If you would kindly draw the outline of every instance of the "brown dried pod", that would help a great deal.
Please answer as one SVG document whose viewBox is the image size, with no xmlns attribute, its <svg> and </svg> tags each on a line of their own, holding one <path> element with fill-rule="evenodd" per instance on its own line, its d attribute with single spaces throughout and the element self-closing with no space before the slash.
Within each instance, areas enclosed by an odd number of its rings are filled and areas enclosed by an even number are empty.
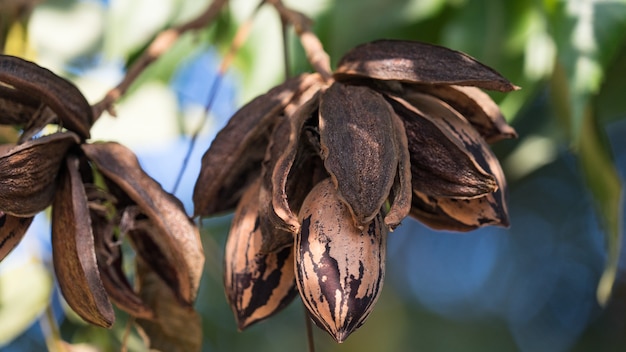
<svg viewBox="0 0 626 352">
<path fill-rule="evenodd" d="M 90 323 L 104 327 L 111 327 L 115 319 L 114 312 L 100 277 L 94 247 L 94 241 L 85 190 L 78 169 L 78 158 L 69 155 L 60 175 L 58 188 L 54 198 L 52 213 L 52 240 L 54 269 L 63 295 L 69 305 L 77 314 Z"/>
<path fill-rule="evenodd" d="M 114 232 L 115 222 L 104 213 L 92 207 L 90 210 L 90 215 L 94 237 L 95 251 L 99 270 L 103 285 L 110 299 L 114 302 L 116 306 L 125 311 L 135 318 L 151 318 L 155 315 L 151 308 L 144 303 L 141 298 L 135 291 L 129 282 L 123 270 L 122 244 L 120 239 L 116 239 Z"/>
<path fill-rule="evenodd" d="M 427 190 L 414 187 L 414 193 L 419 199 L 415 201 L 412 215 L 428 224 L 435 224 L 435 228 L 445 228 L 446 224 L 450 224 L 452 230 L 469 230 L 488 225 L 508 226 L 509 222 L 506 201 L 506 181 L 499 162 L 485 141 L 473 127 L 455 110 L 445 103 L 433 97 L 417 93 L 405 96 L 408 102 L 418 110 L 452 141 L 470 154 L 472 158 L 487 174 L 492 175 L 496 186 L 494 190 L 481 196 L 468 198 L 458 197 L 424 196 Z M 421 214 L 428 215 L 422 219 Z M 432 214 L 440 214 L 439 218 Z"/>
<path fill-rule="evenodd" d="M 31 95 L 23 93 L 11 87 L 0 85 L 0 124 L 11 125 L 27 125 L 33 116 L 40 107 L 42 105 L 40 101 Z"/>
<path fill-rule="evenodd" d="M 400 166 L 399 182 L 410 185 L 410 176 L 406 141 L 406 135 L 401 125 L 394 122 L 395 114 L 389 103 L 378 93 L 366 87 L 344 85 L 339 83 L 335 83 L 321 96 L 319 121 L 321 152 L 325 167 L 353 215 L 357 226 L 363 226 L 371 221 L 378 213 L 389 196 Z M 408 200 L 406 204 L 410 203 L 410 192 L 408 192 Z M 399 164 L 403 155 L 402 165 Z M 409 212 L 407 206 L 405 215 Z"/>
<path fill-rule="evenodd" d="M 300 224 L 298 220 L 294 209 L 291 208 L 288 186 L 293 169 L 298 155 L 299 147 L 301 143 L 302 131 L 306 122 L 314 116 L 317 110 L 319 102 L 319 86 L 314 86 L 302 94 L 304 103 L 298 106 L 294 105 L 289 107 L 285 112 L 290 124 L 290 132 L 287 146 L 275 163 L 272 173 L 272 206 L 276 215 L 283 221 L 284 228 L 294 234 L 298 232 Z"/>
<path fill-rule="evenodd" d="M 117 143 L 110 142 L 81 145 L 83 150 L 88 158 L 93 162 L 112 188 L 111 192 L 120 198 L 127 198 L 137 205 L 137 217 L 131 217 L 138 222 L 130 227 L 129 234 L 137 251 L 170 286 L 179 299 L 190 304 L 194 301 L 198 289 L 204 262 L 204 255 L 198 229 L 186 214 L 180 201 L 172 195 L 164 191 L 160 185 L 142 170 L 136 157 L 129 149 Z"/>
<path fill-rule="evenodd" d="M 281 178 L 280 185 L 285 187 L 278 189 L 282 197 L 283 191 L 289 210 L 293 213 L 297 213 L 305 197 L 316 183 L 328 176 L 325 171 L 319 153 L 319 137 L 308 136 L 314 133 L 315 126 L 301 127 L 299 136 L 294 129 L 292 141 L 292 122 L 290 118 L 285 117 L 276 124 L 272 133 L 262 165 L 262 170 L 261 174 L 262 182 L 259 194 L 260 210 L 260 225 L 263 238 L 262 252 L 267 253 L 293 245 L 295 229 L 277 215 L 272 204 L 273 190 L 273 178 L 275 169 Z M 294 101 L 287 106 L 286 111 L 292 111 L 303 105 L 314 96 L 319 86 L 313 86 Z M 283 169 L 285 162 L 276 170 L 277 163 L 286 161 L 289 157 L 289 169 Z M 304 112 L 300 122 L 305 123 L 314 113 L 308 114 Z M 290 146 L 296 150 L 287 151 Z M 313 103 L 306 105 L 314 108 Z M 295 215 L 290 219 L 296 219 Z"/>
<path fill-rule="evenodd" d="M 2 148 L 4 152 L 0 156 L 0 211 L 18 217 L 30 217 L 43 210 L 51 204 L 55 191 L 57 174 L 64 158 L 69 148 L 79 143 L 79 137 L 70 131 L 49 135 L 9 148 Z"/>
<path fill-rule="evenodd" d="M 234 209 L 245 188 L 259 176 L 261 163 L 265 155 L 265 151 L 273 126 L 280 117 L 285 106 L 301 92 L 320 80 L 319 76 L 314 74 L 306 74 L 291 79 L 249 102 L 232 116 L 228 123 L 217 135 L 209 148 L 203 156 L 201 170 L 195 186 L 193 198 L 195 208 L 194 215 L 207 216 Z"/>
<path fill-rule="evenodd" d="M 444 133 L 432 120 L 440 117 L 428 118 L 419 110 L 401 98 L 394 98 L 389 100 L 397 114 L 402 118 L 408 138 L 411 142 L 409 146 L 413 188 L 429 195 L 443 197 L 472 198 L 481 196 L 497 189 L 497 185 L 494 177 L 483 169 L 476 161 L 473 155 L 458 141 L 460 137 L 456 137 L 452 140 L 447 136 L 451 133 Z"/>
<path fill-rule="evenodd" d="M 412 91 L 419 92 L 433 96 L 445 102 L 467 119 L 470 123 L 488 143 L 494 143 L 504 139 L 516 138 L 518 133 L 507 123 L 498 106 L 491 98 L 491 97 L 480 89 L 475 87 L 464 86 L 430 85 L 405 85 L 404 90 L 410 95 Z"/>
<path fill-rule="evenodd" d="M 181 302 L 168 285 L 158 273 L 154 271 L 152 266 L 144 262 L 140 256 L 136 260 L 136 277 L 141 299 L 154 309 L 154 317 L 150 319 L 139 318 L 135 320 L 137 329 L 144 342 L 147 351 L 178 352 L 199 352 L 202 348 L 202 323 L 200 315 L 194 309 L 192 305 Z"/>
<path fill-rule="evenodd" d="M 241 330 L 280 311 L 292 301 L 297 293 L 295 281 L 293 251 L 292 246 L 267 254 L 261 252 L 263 237 L 260 226 L 258 193 L 260 189 L 261 183 L 259 179 L 246 190 L 237 207 L 232 223 L 225 249 L 224 266 L 224 283 L 227 298 L 235 316 L 238 328 Z"/>
<path fill-rule="evenodd" d="M 26 232 L 34 217 L 17 217 L 0 212 L 0 261 L 2 261 L 17 245 L 21 240 Z"/>
<path fill-rule="evenodd" d="M 343 81 L 361 77 L 367 77 L 380 80 L 390 80 L 419 83 L 473 86 L 481 88 L 506 92 L 518 89 L 516 87 L 494 70 L 464 53 L 439 46 L 412 41 L 392 40 L 379 40 L 355 47 L 341 58 L 335 71 L 334 76 L 337 81 Z"/>
<path fill-rule="evenodd" d="M 383 223 L 380 213 L 362 230 L 355 227 L 349 210 L 339 196 L 331 181 L 328 179 L 317 184 L 305 200 L 299 215 L 301 230 L 296 237 L 295 249 L 296 269 L 296 280 L 300 294 L 309 313 L 318 326 L 324 329 L 338 342 L 342 342 L 353 332 L 362 325 L 370 313 L 382 289 L 385 271 L 387 228 Z"/>
<path fill-rule="evenodd" d="M 16 57 L 5 55 L 0 55 L 0 82 L 11 86 L 22 93 L 34 97 L 51 108 L 58 116 L 59 123 L 64 127 L 78 134 L 81 138 L 86 139 L 90 136 L 89 131 L 94 121 L 93 113 L 91 107 L 82 94 L 72 83 L 60 77 L 48 70 L 32 62 Z"/>
</svg>

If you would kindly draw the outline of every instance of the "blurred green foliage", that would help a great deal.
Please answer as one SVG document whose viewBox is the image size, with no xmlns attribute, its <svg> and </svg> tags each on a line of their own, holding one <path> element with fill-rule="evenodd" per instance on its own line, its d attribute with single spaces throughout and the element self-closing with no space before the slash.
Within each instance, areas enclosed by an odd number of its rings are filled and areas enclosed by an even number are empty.
<svg viewBox="0 0 626 352">
<path fill-rule="evenodd" d="M 308 14 L 333 63 L 354 45 L 381 38 L 409 39 L 438 44 L 463 51 L 500 72 L 523 89 L 506 95 L 490 92 L 520 136 L 518 140 L 501 142 L 493 147 L 506 172 L 511 193 L 511 230 L 481 230 L 466 234 L 435 234 L 411 222 L 391 235 L 390 260 L 387 284 L 368 322 L 340 346 L 315 328 L 314 337 L 318 351 L 591 351 L 626 351 L 626 279 L 620 259 L 623 226 L 622 185 L 626 162 L 626 72 L 626 0 L 388 0 L 284 1 Z M 5 26 L 9 12 L 3 12 L 3 43 L 25 42 L 12 48 L 73 79 L 94 101 L 116 82 L 80 73 L 84 61 L 91 71 L 112 62 L 123 69 L 138 56 L 160 29 L 193 17 L 208 1 L 175 0 L 161 1 L 94 1 L 50 0 L 37 5 L 27 26 L 21 17 L 17 26 Z M 239 333 L 222 290 L 221 259 L 230 216 L 203 221 L 203 237 L 207 259 L 197 307 L 203 318 L 205 351 L 298 351 L 307 348 L 303 306 L 297 301 L 280 314 Z M 266 7 L 257 15 L 251 36 L 239 54 L 232 73 L 237 85 L 239 106 L 285 78 L 279 17 Z M 129 97 L 150 83 L 168 84 L 186 59 L 212 47 L 224 54 L 236 30 L 256 6 L 255 2 L 235 0 L 213 25 L 198 33 L 186 35 L 135 82 Z M 71 343 L 87 342 L 104 350 L 119 350 L 125 335 L 126 317 L 120 313 L 117 325 L 110 332 L 84 325 L 70 316 L 62 321 L 61 336 Z M 291 74 L 310 70 L 297 39 L 291 31 L 287 39 Z M 79 30 L 92 33 L 67 39 L 61 30 L 81 18 L 99 18 Z M 484 281 L 472 288 L 471 295 L 450 297 L 451 290 L 464 291 L 473 278 L 471 271 L 485 266 Z M 6 295 L 10 271 L 2 271 L 0 279 L 0 298 Z M 127 343 L 131 350 L 142 350 L 138 336 L 133 331 Z M 417 271 L 442 273 L 431 281 L 419 281 Z M 1 301 L 0 316 L 17 306 Z M 435 304 L 424 293 L 437 291 L 441 299 Z M 49 297 L 50 286 L 40 284 L 37 292 Z M 170 118 L 189 123 L 183 110 Z M 569 249 L 567 264 L 557 258 Z M 458 259 L 475 252 L 464 266 Z M 2 323 L 23 329 L 25 322 Z M 149 125 L 150 117 L 122 116 L 118 119 L 146 118 Z M 452 244 L 462 240 L 463 246 L 452 251 Z M 582 294 L 562 294 L 572 287 Z M 585 310 L 585 315 L 574 314 L 576 307 Z M 475 242 L 488 243 L 479 251 Z M 28 39 L 21 31 L 25 28 L 32 34 Z"/>
</svg>

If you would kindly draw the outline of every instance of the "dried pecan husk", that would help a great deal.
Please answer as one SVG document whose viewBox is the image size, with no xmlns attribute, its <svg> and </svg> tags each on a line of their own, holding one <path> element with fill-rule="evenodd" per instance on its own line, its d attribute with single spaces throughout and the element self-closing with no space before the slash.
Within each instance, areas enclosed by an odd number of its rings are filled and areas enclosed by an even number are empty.
<svg viewBox="0 0 626 352">
<path fill-rule="evenodd" d="M 155 317 L 152 309 L 145 304 L 129 282 L 123 268 L 122 244 L 120 239 L 115 237 L 114 229 L 117 225 L 114 216 L 111 220 L 106 213 L 96 208 L 90 207 L 90 215 L 94 237 L 95 251 L 99 270 L 103 285 L 109 297 L 115 304 L 119 308 L 128 313 L 135 318 L 143 318 L 147 319 Z"/>
<path fill-rule="evenodd" d="M 235 316 L 238 328 L 240 331 L 253 324 L 271 316 L 286 307 L 295 297 L 297 293 L 295 279 L 293 250 L 291 246 L 276 251 L 272 253 L 262 253 L 261 249 L 263 241 L 262 229 L 260 225 L 258 194 L 261 187 L 261 180 L 259 179 L 246 190 L 239 203 L 236 210 L 226 244 L 224 262 L 224 282 L 227 299 Z"/>
<path fill-rule="evenodd" d="M 131 207 L 130 202 L 136 205 L 137 210 L 129 218 L 131 222 L 127 227 L 129 235 L 137 252 L 162 278 L 170 287 L 176 296 L 184 302 L 191 304 L 196 296 L 203 268 L 204 256 L 197 227 L 186 214 L 180 201 L 172 195 L 164 191 L 160 185 L 142 170 L 135 155 L 127 148 L 117 143 L 109 142 L 82 145 L 82 150 L 108 182 L 111 191 L 120 201 L 119 206 Z"/>
<path fill-rule="evenodd" d="M 462 115 L 480 134 L 490 144 L 506 139 L 516 138 L 518 133 L 507 123 L 499 108 L 490 96 L 477 87 L 464 86 L 430 85 L 417 85 L 404 85 L 403 89 L 405 93 L 411 95 L 411 92 L 419 92 L 433 96 L 445 102 Z"/>
<path fill-rule="evenodd" d="M 497 184 L 494 176 L 488 173 L 475 159 L 473 155 L 460 141 L 461 136 L 454 135 L 447 129 L 431 121 L 439 117 L 427 118 L 424 113 L 403 99 L 393 98 L 389 100 L 396 112 L 402 119 L 409 142 L 410 160 L 413 188 L 432 196 L 466 198 L 475 198 L 497 190 Z"/>
<path fill-rule="evenodd" d="M 20 126 L 28 124 L 31 119 L 40 107 L 42 105 L 40 101 L 31 95 L 25 94 L 11 87 L 0 85 L 0 124 L 9 125 L 15 125 Z"/>
<path fill-rule="evenodd" d="M 293 179 L 291 175 L 297 164 L 298 151 L 303 140 L 303 136 L 302 132 L 308 122 L 315 117 L 318 110 L 320 96 L 319 91 L 319 86 L 314 86 L 302 94 L 302 99 L 304 103 L 297 105 L 292 105 L 288 106 L 285 112 L 290 124 L 290 132 L 287 146 L 276 162 L 271 175 L 272 205 L 275 214 L 282 220 L 283 228 L 294 234 L 298 232 L 300 225 L 295 210 L 291 208 L 289 189 L 290 180 L 299 181 Z"/>
<path fill-rule="evenodd" d="M 234 209 L 245 188 L 259 176 L 261 165 L 273 126 L 281 117 L 284 108 L 304 90 L 320 81 L 319 74 L 304 74 L 287 81 L 251 101 L 235 113 L 224 128 L 217 135 L 209 148 L 203 156 L 201 170 L 195 186 L 193 197 L 195 209 L 195 215 L 208 216 Z"/>
<path fill-rule="evenodd" d="M 61 291 L 69 306 L 83 319 L 93 324 L 103 327 L 111 327 L 115 319 L 114 312 L 99 274 L 89 213 L 86 193 L 78 169 L 78 157 L 68 155 L 64 166 L 61 171 L 57 190 L 55 194 L 52 210 L 52 242 L 54 267 Z"/>
<path fill-rule="evenodd" d="M 90 137 L 89 131 L 94 122 L 94 117 L 91 107 L 77 87 L 67 80 L 60 77 L 48 70 L 32 62 L 14 56 L 0 55 L 0 82 L 10 86 L 21 93 L 39 100 L 57 114 L 58 118 L 57 123 L 79 135 L 83 140 Z"/>
<path fill-rule="evenodd" d="M 140 296 L 143 301 L 154 310 L 154 317 L 149 319 L 139 318 L 135 320 L 137 329 L 148 351 L 185 352 L 199 352 L 202 348 L 202 325 L 201 318 L 192 305 L 179 300 L 169 286 L 158 273 L 154 271 L 153 266 L 145 263 L 141 257 L 136 257 L 136 278 Z"/>
<path fill-rule="evenodd" d="M 43 210 L 51 204 L 55 192 L 57 175 L 68 150 L 79 142 L 78 136 L 70 131 L 49 135 L 9 148 L 2 148 L 2 155 L 0 155 L 0 211 L 18 217 L 30 217 Z"/>
<path fill-rule="evenodd" d="M 406 144 L 401 142 L 401 137 L 405 143 L 407 137 L 397 130 L 403 128 L 394 122 L 394 111 L 382 95 L 366 87 L 344 85 L 339 83 L 335 83 L 322 94 L 320 105 L 319 121 L 321 153 L 324 164 L 340 194 L 352 213 L 357 226 L 361 227 L 370 222 L 378 213 L 388 198 L 397 173 L 400 161 L 401 150 L 407 148 Z M 406 171 L 400 175 L 400 182 L 410 184 L 410 174 Z M 404 161 L 407 168 L 410 162 Z"/>
<path fill-rule="evenodd" d="M 319 327 L 325 330 L 338 342 L 342 342 L 353 332 L 362 325 L 370 313 L 382 289 L 385 271 L 386 244 L 387 230 L 380 213 L 362 230 L 355 227 L 351 214 L 344 202 L 340 200 L 338 193 L 330 180 L 325 180 L 316 185 L 304 202 L 298 218 L 302 221 L 301 231 L 297 234 L 295 246 L 296 272 L 296 280 L 301 297 L 310 315 Z"/>
<path fill-rule="evenodd" d="M 24 236 L 31 223 L 32 223 L 33 217 L 17 217 L 0 212 L 0 262 L 16 247 Z"/>
<path fill-rule="evenodd" d="M 291 212 L 297 213 L 305 197 L 316 183 L 327 177 L 319 153 L 319 134 L 316 129 L 317 120 L 312 118 L 306 121 L 297 136 L 298 144 L 290 140 L 292 124 L 289 118 L 285 117 L 275 125 L 262 165 L 261 186 L 259 193 L 259 201 L 260 225 L 263 238 L 262 252 L 267 253 L 274 252 L 285 247 L 293 245 L 294 237 L 293 227 L 288 224 L 277 215 L 272 204 L 274 171 L 283 154 L 287 154 L 293 161 L 288 170 L 279 169 L 279 175 L 286 178 L 280 182 L 285 182 L 284 191 L 287 203 Z M 315 86 L 302 94 L 299 99 L 289 104 L 286 110 L 294 110 L 306 102 L 319 87 Z M 288 152 L 289 144 L 297 149 Z M 316 125 L 305 125 L 312 122 Z M 297 131 L 293 130 L 295 138 Z"/>
<path fill-rule="evenodd" d="M 391 80 L 412 83 L 445 84 L 450 85 L 473 86 L 481 88 L 506 92 L 518 89 L 516 87 L 494 70 L 464 53 L 439 46 L 412 41 L 392 40 L 379 40 L 355 47 L 341 58 L 334 73 L 334 78 L 338 81 L 348 81 L 355 78 L 364 77 L 380 80 Z"/>
<path fill-rule="evenodd" d="M 408 101 L 453 141 L 470 153 L 473 159 L 486 173 L 493 176 L 496 186 L 493 192 L 489 192 L 477 197 L 464 197 L 428 195 L 426 189 L 420 189 L 414 186 L 413 208 L 411 214 L 434 228 L 465 231 L 488 225 L 509 226 L 506 198 L 506 182 L 504 174 L 498 161 L 486 142 L 472 126 L 455 110 L 445 103 L 431 96 L 415 93 L 406 96 Z"/>
</svg>

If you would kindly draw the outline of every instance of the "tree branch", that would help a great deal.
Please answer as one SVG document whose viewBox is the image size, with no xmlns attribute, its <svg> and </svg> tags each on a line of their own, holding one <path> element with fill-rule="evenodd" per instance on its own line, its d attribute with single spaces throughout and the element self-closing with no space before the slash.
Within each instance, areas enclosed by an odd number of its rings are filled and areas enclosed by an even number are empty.
<svg viewBox="0 0 626 352">
<path fill-rule="evenodd" d="M 104 111 L 108 111 L 111 115 L 115 115 L 113 109 L 113 104 L 124 94 L 139 75 L 151 64 L 170 48 L 182 34 L 188 31 L 201 29 L 214 20 L 228 0 L 214 0 L 199 16 L 183 24 L 163 31 L 158 34 L 149 46 L 128 70 L 122 81 L 115 87 L 107 92 L 103 99 L 92 106 L 95 122 Z"/>
</svg>

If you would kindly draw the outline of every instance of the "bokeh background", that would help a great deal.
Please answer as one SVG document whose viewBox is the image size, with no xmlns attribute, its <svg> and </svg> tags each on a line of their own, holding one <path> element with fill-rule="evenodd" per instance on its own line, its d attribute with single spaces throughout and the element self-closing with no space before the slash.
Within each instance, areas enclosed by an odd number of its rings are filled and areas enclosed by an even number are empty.
<svg viewBox="0 0 626 352">
<path fill-rule="evenodd" d="M 626 351 L 626 255 L 618 260 L 623 229 L 622 184 L 626 166 L 626 0 L 341 0 L 304 1 L 292 0 L 284 3 L 307 14 L 334 63 L 354 45 L 381 38 L 411 39 L 443 45 L 469 54 L 500 72 L 523 90 L 506 94 L 492 94 L 520 138 L 493 145 L 509 181 L 510 229 L 486 228 L 463 234 L 434 231 L 409 218 L 389 237 L 387 275 L 383 293 L 365 325 L 340 346 L 320 330 L 314 329 L 314 340 L 318 351 Z M 201 157 L 215 135 L 239 106 L 284 80 L 283 40 L 279 16 L 269 7 L 261 9 L 255 18 L 251 34 L 221 82 L 218 95 L 207 114 L 204 107 L 219 66 L 239 25 L 249 17 L 257 3 L 249 0 L 232 0 L 218 20 L 203 30 L 185 35 L 138 79 L 116 107 L 118 117 L 103 116 L 93 128 L 93 140 L 117 140 L 135 150 L 145 170 L 171 192 L 190 144 L 190 134 L 206 120 L 175 193 L 192 213 L 191 196 Z M 96 102 L 124 76 L 126 69 L 159 31 L 192 18 L 210 2 L 206 0 L 0 0 L 0 39 L 4 52 L 28 58 L 75 82 L 91 103 Z M 21 245 L 0 266 L 0 351 L 36 351 L 55 348 L 54 339 L 60 335 L 76 351 L 120 351 L 128 317 L 119 312 L 117 325 L 110 331 L 91 327 L 81 322 L 61 301 L 51 269 L 48 216 L 40 213 Z M 270 319 L 238 333 L 222 289 L 222 254 L 231 215 L 201 220 L 207 260 L 197 307 L 203 319 L 204 351 L 305 351 L 306 347 L 304 308 L 298 300 Z M 311 70 L 292 31 L 287 32 L 290 75 Z M 127 340 L 129 351 L 142 351 L 140 337 L 133 330 Z M 607 295 L 613 272 L 616 278 L 612 296 Z"/>
</svg>

